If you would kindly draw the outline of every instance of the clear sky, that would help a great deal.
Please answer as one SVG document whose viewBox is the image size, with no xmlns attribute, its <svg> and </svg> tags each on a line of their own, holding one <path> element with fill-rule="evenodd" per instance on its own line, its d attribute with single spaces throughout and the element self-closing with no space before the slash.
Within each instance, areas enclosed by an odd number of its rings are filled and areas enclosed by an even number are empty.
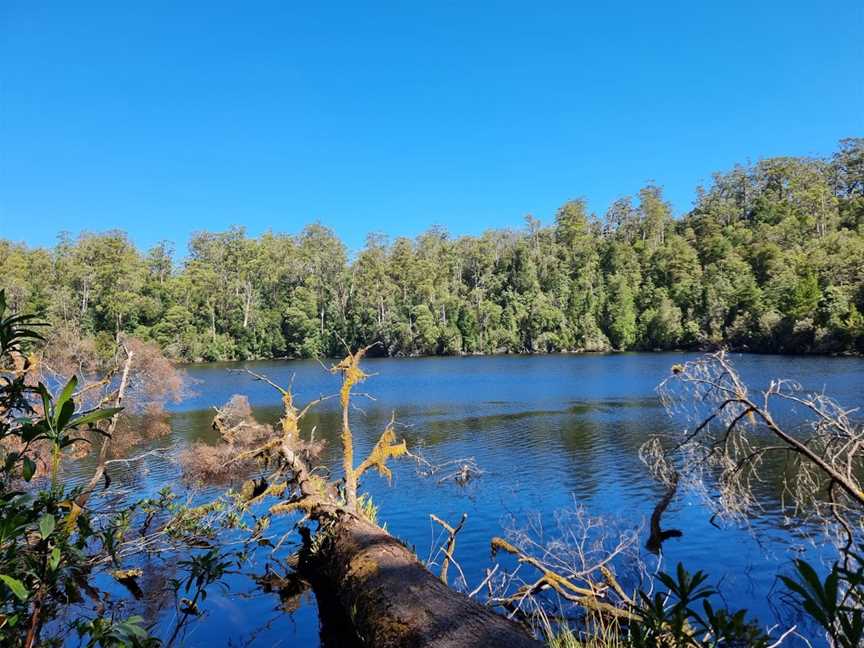
<svg viewBox="0 0 864 648">
<path fill-rule="evenodd" d="M 864 8 L 862 0 L 630 2 L 360 2 L 78 1 L 0 0 L 0 236 L 50 246 L 58 231 L 126 229 L 139 246 L 170 238 L 182 253 L 190 231 L 242 224 L 254 235 L 268 229 L 293 233 L 316 219 L 333 228 L 355 250 L 369 231 L 412 236 L 436 223 L 456 234 L 478 233 L 490 227 L 520 227 L 527 212 L 549 223 L 560 203 L 581 195 L 601 214 L 615 197 L 634 193 L 649 179 L 662 185 L 679 214 L 691 206 L 696 185 L 735 163 L 775 155 L 827 155 L 842 137 L 864 135 Z"/>
</svg>

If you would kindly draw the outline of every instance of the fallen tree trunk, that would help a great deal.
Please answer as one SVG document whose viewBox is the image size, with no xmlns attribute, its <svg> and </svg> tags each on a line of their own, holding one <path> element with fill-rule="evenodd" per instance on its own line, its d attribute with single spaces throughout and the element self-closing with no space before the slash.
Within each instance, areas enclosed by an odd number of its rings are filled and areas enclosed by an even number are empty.
<svg viewBox="0 0 864 648">
<path fill-rule="evenodd" d="M 366 377 L 357 364 L 367 349 L 360 349 L 332 369 L 344 374 L 340 395 L 343 417 L 344 498 L 339 495 L 339 483 L 327 482 L 309 467 L 310 451 L 299 435 L 299 424 L 315 401 L 298 411 L 290 389 L 284 389 L 259 374 L 246 371 L 281 392 L 284 411 L 280 420 L 281 432 L 256 449 L 238 454 L 233 460 L 278 455 L 280 467 L 276 474 L 288 474 L 287 482 L 270 484 L 250 501 L 272 495 L 286 498 L 269 508 L 271 515 L 302 511 L 319 525 L 314 537 L 308 527 L 300 526 L 304 542 L 298 565 L 299 574 L 313 585 L 321 610 L 321 619 L 342 617 L 352 627 L 359 644 L 373 648 L 467 648 L 471 647 L 536 648 L 542 646 L 519 625 L 451 588 L 427 570 L 408 547 L 358 513 L 357 483 L 364 472 L 373 467 L 384 477 L 391 477 L 385 461 L 406 454 L 405 442 L 397 443 L 392 418 L 368 457 L 354 469 L 352 435 L 348 423 L 349 401 L 352 386 Z M 333 642 L 343 648 L 347 642 L 344 636 Z M 322 626 L 322 638 L 335 633 Z"/>
<path fill-rule="evenodd" d="M 543 645 L 527 634 L 523 627 L 449 587 L 425 568 L 412 551 L 381 528 L 350 512 L 331 513 L 321 519 L 313 553 L 308 543 L 301 560 L 301 570 L 306 573 L 318 592 L 324 590 L 319 600 L 336 600 L 352 624 L 362 645 L 378 648 L 464 648 L 479 646 L 510 648 L 536 648 Z"/>
</svg>

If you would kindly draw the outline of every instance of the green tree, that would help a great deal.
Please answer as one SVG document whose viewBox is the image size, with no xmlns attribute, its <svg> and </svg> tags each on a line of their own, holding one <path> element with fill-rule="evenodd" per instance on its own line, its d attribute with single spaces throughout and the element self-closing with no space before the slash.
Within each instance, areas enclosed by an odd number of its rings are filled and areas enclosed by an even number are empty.
<svg viewBox="0 0 864 648">
<path fill-rule="evenodd" d="M 606 334 L 614 348 L 621 350 L 632 348 L 636 341 L 637 333 L 637 317 L 634 297 L 631 285 L 626 276 L 622 274 L 616 274 L 609 278 L 605 316 L 605 324 Z"/>
</svg>

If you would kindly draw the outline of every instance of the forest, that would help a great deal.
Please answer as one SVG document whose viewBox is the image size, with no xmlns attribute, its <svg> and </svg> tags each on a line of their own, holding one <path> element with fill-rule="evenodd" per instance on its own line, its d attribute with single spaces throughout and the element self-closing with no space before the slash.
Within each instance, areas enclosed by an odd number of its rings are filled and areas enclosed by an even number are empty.
<svg viewBox="0 0 864 648">
<path fill-rule="evenodd" d="M 413 241 L 372 236 L 354 258 L 333 232 L 315 223 L 295 235 L 247 236 L 243 228 L 194 234 L 184 256 L 166 242 L 142 254 L 123 232 L 65 236 L 50 250 L 3 242 L 0 248 L 0 646 L 75 645 L 106 648 L 198 645 L 195 632 L 222 612 L 207 596 L 229 595 L 242 578 L 279 602 L 273 619 L 250 624 L 249 639 L 315 598 L 320 645 L 388 648 L 494 646 L 568 648 L 773 648 L 820 636 L 830 648 L 854 648 L 864 643 L 863 432 L 856 410 L 798 382 L 774 377 L 763 390 L 749 386 L 724 348 L 781 353 L 861 354 L 864 350 L 864 139 L 846 139 L 830 159 L 771 158 L 715 176 L 688 213 L 677 218 L 656 184 L 615 202 L 601 220 L 579 199 L 561 206 L 549 227 L 528 216 L 525 229 L 454 238 L 434 227 Z M 482 455 L 489 467 L 450 452 L 488 435 L 474 404 L 449 441 L 434 411 L 422 424 L 393 410 L 377 420 L 354 403 L 367 397 L 367 355 L 543 353 L 680 348 L 714 350 L 670 366 L 649 401 L 663 416 L 657 428 L 644 398 L 610 399 L 566 402 L 567 410 L 508 411 L 520 444 L 532 436 L 526 418 L 570 441 L 581 471 L 607 476 L 591 459 L 592 423 L 619 446 L 639 437 L 632 454 L 655 502 L 648 521 L 635 527 L 592 515 L 584 501 L 552 512 L 557 529 L 548 537 L 531 525 L 480 527 L 489 550 L 484 579 L 469 582 L 460 564 L 456 538 L 469 518 L 422 510 L 405 482 L 415 478 L 425 492 L 495 487 L 494 451 Z M 663 542 L 698 535 L 662 517 L 697 500 L 717 531 L 780 514 L 786 535 L 824 546 L 821 562 L 803 552 L 777 572 L 779 622 L 769 626 L 719 589 L 726 574 L 706 574 L 703 564 L 664 563 Z M 193 369 L 175 362 L 325 356 L 343 358 L 319 363 L 333 390 L 310 398 L 249 366 L 217 369 L 265 388 L 278 406 L 256 410 L 240 392 L 195 414 L 208 436 L 183 440 L 168 405 L 186 399 Z M 399 509 L 372 498 L 375 482 L 410 500 L 409 511 L 437 525 L 427 561 L 387 524 Z M 144 486 L 150 460 L 172 465 L 172 472 Z M 505 427 L 506 402 L 497 399 L 488 425 Z M 523 448 L 525 461 L 554 436 Z M 503 376 L 495 374 L 495 397 L 506 394 Z M 614 406 L 639 425 L 620 426 Z M 564 446 L 546 448 L 545 463 Z M 460 392 L 483 383 L 466 381 Z"/>
<path fill-rule="evenodd" d="M 455 238 L 435 226 L 413 240 L 370 234 L 364 248 L 352 256 L 334 232 L 315 223 L 293 236 L 271 231 L 252 238 L 239 226 L 224 232 L 196 232 L 182 255 L 167 241 L 142 253 L 123 232 L 62 234 L 51 250 L 0 240 L 0 275 L 12 311 L 41 314 L 61 333 L 87 339 L 107 353 L 122 334 L 157 343 L 168 357 L 181 362 L 340 355 L 346 349 L 375 344 L 370 354 L 413 355 L 727 348 L 772 353 L 864 353 L 864 138 L 843 139 L 830 159 L 776 157 L 716 174 L 708 187 L 698 189 L 693 209 L 676 219 L 659 186 L 652 184 L 614 202 L 602 217 L 588 213 L 584 199 L 564 203 L 548 227 L 529 214 L 521 231 L 499 230 Z"/>
</svg>

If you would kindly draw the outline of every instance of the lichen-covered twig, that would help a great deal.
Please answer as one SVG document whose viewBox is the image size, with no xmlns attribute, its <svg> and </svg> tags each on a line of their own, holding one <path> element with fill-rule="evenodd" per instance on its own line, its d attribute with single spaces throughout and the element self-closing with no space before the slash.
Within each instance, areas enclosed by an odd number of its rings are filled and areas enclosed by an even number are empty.
<svg viewBox="0 0 864 648">
<path fill-rule="evenodd" d="M 341 438 L 343 446 L 343 465 L 345 484 L 346 505 L 349 511 L 355 512 L 357 507 L 357 475 L 354 468 L 353 439 L 350 427 L 349 414 L 351 391 L 355 385 L 363 381 L 367 376 L 360 367 L 360 362 L 370 347 L 364 347 L 353 353 L 349 352 L 343 360 L 331 368 L 331 373 L 342 373 L 343 381 L 340 391 L 340 403 L 342 410 L 342 429 Z"/>
<path fill-rule="evenodd" d="M 590 587 L 580 587 L 564 576 L 548 569 L 544 564 L 535 558 L 521 551 L 516 547 L 502 538 L 496 537 L 490 542 L 493 553 L 502 550 L 515 556 L 520 563 L 528 564 L 541 572 L 541 577 L 532 583 L 520 587 L 514 594 L 495 600 L 499 604 L 510 604 L 519 602 L 548 588 L 552 589 L 564 599 L 587 609 L 607 615 L 611 617 L 630 621 L 639 620 L 639 615 L 628 609 L 612 605 L 602 600 L 608 585 L 599 585 L 588 581 Z M 622 589 L 616 580 L 612 587 L 617 592 Z M 627 597 L 627 601 L 633 602 Z"/>
<path fill-rule="evenodd" d="M 366 470 L 373 467 L 377 469 L 380 475 L 386 477 L 388 481 L 392 479 L 392 473 L 385 463 L 391 458 L 397 458 L 407 454 L 407 447 L 404 440 L 400 443 L 396 443 L 395 424 L 395 415 L 393 415 L 381 436 L 369 455 L 358 467 L 355 472 L 356 481 L 360 478 Z"/>
</svg>

